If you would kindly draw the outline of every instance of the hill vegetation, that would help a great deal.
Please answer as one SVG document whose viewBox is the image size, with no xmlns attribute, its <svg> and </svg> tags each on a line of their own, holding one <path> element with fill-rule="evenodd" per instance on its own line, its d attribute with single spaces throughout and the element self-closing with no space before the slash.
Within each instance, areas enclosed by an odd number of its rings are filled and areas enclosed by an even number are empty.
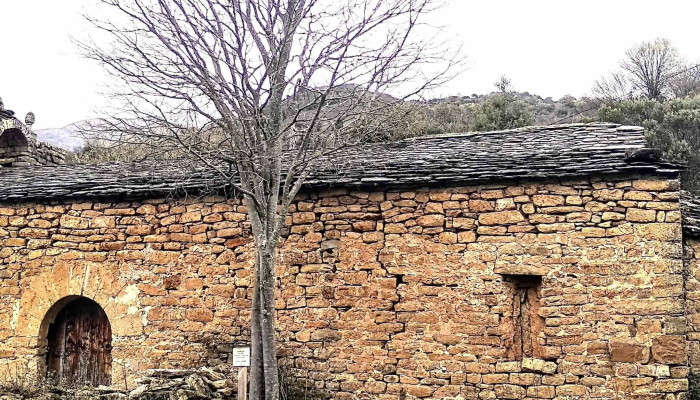
<svg viewBox="0 0 700 400">
<path fill-rule="evenodd" d="M 633 47 L 624 54 L 619 70 L 595 82 L 592 88 L 593 97 L 576 98 L 572 96 L 565 96 L 559 99 L 546 98 L 527 92 L 512 91 L 510 80 L 504 76 L 495 85 L 496 91 L 486 95 L 454 96 L 431 100 L 404 102 L 390 107 L 386 125 L 370 140 L 381 142 L 420 136 L 460 132 L 504 130 L 531 125 L 542 125 L 594 121 L 614 122 L 645 127 L 649 144 L 662 150 L 666 159 L 688 165 L 683 179 L 686 190 L 700 190 L 700 80 L 700 65 L 694 65 L 684 60 L 668 40 L 657 39 Z M 172 156 L 169 152 L 158 152 L 130 144 L 121 146 L 87 137 L 83 138 L 76 137 L 76 142 L 84 143 L 79 150 L 72 149 L 71 160 L 76 163 L 93 163 L 118 160 L 123 161 Z"/>
<path fill-rule="evenodd" d="M 546 125 L 575 122 L 584 117 L 593 117 L 595 113 L 595 101 L 588 98 L 578 99 L 572 96 L 565 96 L 557 100 L 546 98 L 526 92 L 515 92 L 508 90 L 494 92 L 486 95 L 456 96 L 403 105 L 402 111 L 406 114 L 404 124 L 393 127 L 393 132 L 386 134 L 390 138 L 396 138 L 473 131 L 486 131 L 511 129 L 531 125 Z"/>
</svg>

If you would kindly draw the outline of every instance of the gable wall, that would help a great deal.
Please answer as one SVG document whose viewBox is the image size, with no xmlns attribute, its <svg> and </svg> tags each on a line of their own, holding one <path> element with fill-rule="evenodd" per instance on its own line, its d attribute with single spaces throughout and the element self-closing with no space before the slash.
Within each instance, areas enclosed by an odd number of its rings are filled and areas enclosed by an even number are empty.
<svg viewBox="0 0 700 400">
<path fill-rule="evenodd" d="M 645 399 L 678 399 L 687 386 L 687 373 L 682 250 L 678 182 L 657 178 L 627 180 L 598 178 L 589 180 L 396 192 L 352 192 L 341 190 L 300 196 L 289 219 L 290 233 L 281 253 L 278 317 L 283 361 L 290 375 L 315 387 L 336 391 L 336 399 L 352 399 L 364 394 L 379 399 L 424 398 L 628 398 L 633 392 Z M 211 199 L 179 203 L 157 200 L 142 202 L 3 205 L 0 213 L 0 368 L 23 363 L 40 366 L 44 349 L 40 334 L 43 320 L 51 305 L 68 295 L 93 297 L 105 310 L 114 329 L 113 382 L 132 379 L 148 368 L 178 368 L 227 363 L 232 342 L 248 338 L 252 251 L 244 206 L 233 200 Z M 542 274 L 538 357 L 517 361 L 514 351 L 513 285 L 503 274 Z"/>
<path fill-rule="evenodd" d="M 689 363 L 694 374 L 700 374 L 700 240 L 693 237 L 686 237 L 684 240 L 684 247 L 686 259 L 686 277 L 685 282 L 687 323 L 688 328 L 687 337 Z"/>
</svg>

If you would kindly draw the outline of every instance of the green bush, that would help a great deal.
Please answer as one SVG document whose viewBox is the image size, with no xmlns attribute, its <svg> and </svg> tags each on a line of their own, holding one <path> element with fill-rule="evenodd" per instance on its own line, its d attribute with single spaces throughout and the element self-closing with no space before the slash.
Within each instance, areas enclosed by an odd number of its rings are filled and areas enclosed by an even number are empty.
<svg viewBox="0 0 700 400">
<path fill-rule="evenodd" d="M 598 120 L 629 125 L 637 125 L 645 128 L 647 141 L 651 147 L 656 147 L 663 151 L 665 159 L 675 162 L 684 163 L 687 168 L 684 173 L 682 182 L 685 190 L 700 190 L 700 96 L 692 96 L 663 102 L 655 100 L 634 100 L 605 104 L 598 111 Z"/>
<path fill-rule="evenodd" d="M 687 400 L 700 400 L 700 373 L 689 374 L 689 388 Z"/>
</svg>

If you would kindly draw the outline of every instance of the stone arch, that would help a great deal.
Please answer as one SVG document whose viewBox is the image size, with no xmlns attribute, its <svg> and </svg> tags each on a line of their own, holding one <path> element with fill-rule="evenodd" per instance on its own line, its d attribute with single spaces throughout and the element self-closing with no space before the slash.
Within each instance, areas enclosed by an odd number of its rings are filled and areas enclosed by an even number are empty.
<svg viewBox="0 0 700 400">
<path fill-rule="evenodd" d="M 16 127 L 3 130 L 0 136 L 0 149 L 14 147 L 24 147 L 28 146 L 29 142 L 27 137 L 24 132 L 19 128 Z"/>
<path fill-rule="evenodd" d="M 38 337 L 40 338 L 39 346 L 45 348 L 47 345 L 47 337 L 49 325 L 53 323 L 56 317 L 61 310 L 69 303 L 82 297 L 78 295 L 70 295 L 60 299 L 53 304 L 47 311 L 39 327 Z"/>
<path fill-rule="evenodd" d="M 140 359 L 133 354 L 140 352 L 133 345 L 141 340 L 144 327 L 144 314 L 148 310 L 140 305 L 140 292 L 138 286 L 125 276 L 117 263 L 76 260 L 74 258 L 62 259 L 57 258 L 26 274 L 20 283 L 21 296 L 16 301 L 13 314 L 10 318 L 10 328 L 13 336 L 27 341 L 31 351 L 29 368 L 33 369 L 40 376 L 45 373 L 47 321 L 51 321 L 60 309 L 74 299 L 81 297 L 86 297 L 95 301 L 101 306 L 107 315 L 112 328 L 113 348 L 112 382 L 117 384 L 123 381 L 124 375 L 128 375 L 130 383 L 135 376 L 134 371 L 139 371 Z M 125 372 L 125 362 L 132 364 Z"/>
<path fill-rule="evenodd" d="M 107 385 L 111 384 L 112 362 L 112 335 L 111 324 L 105 311 L 98 303 L 86 297 L 73 295 L 62 298 L 49 308 L 40 326 L 39 333 L 40 342 L 44 348 L 45 356 L 40 364 L 42 375 L 62 385 L 72 386 L 81 385 Z"/>
</svg>

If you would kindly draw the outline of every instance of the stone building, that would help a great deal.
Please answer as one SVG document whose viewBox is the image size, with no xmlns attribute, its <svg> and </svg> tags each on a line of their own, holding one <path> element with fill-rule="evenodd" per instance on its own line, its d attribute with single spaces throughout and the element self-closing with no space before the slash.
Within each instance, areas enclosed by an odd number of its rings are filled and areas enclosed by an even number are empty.
<svg viewBox="0 0 700 400">
<path fill-rule="evenodd" d="M 58 165 L 64 163 L 66 154 L 63 150 L 37 140 L 37 136 L 32 129 L 35 119 L 34 113 L 28 113 L 25 119 L 26 125 L 20 122 L 14 115 L 13 111 L 5 109 L 2 99 L 0 97 L 0 169 L 3 168 L 36 165 Z"/>
<path fill-rule="evenodd" d="M 315 389 L 332 391 L 336 399 L 605 399 L 684 400 L 691 369 L 700 365 L 700 211 L 691 197 L 681 202 L 679 167 L 661 161 L 656 151 L 645 148 L 642 128 L 604 124 L 579 124 L 474 134 L 443 135 L 351 149 L 315 172 L 292 207 L 280 256 L 277 314 L 281 357 L 288 375 Z M 41 373 L 74 379 L 85 357 L 90 357 L 88 378 L 95 383 L 121 384 L 152 368 L 188 368 L 228 364 L 232 346 L 248 341 L 252 247 L 245 206 L 237 197 L 229 197 L 212 173 L 178 161 L 152 163 L 8 168 L 0 172 L 0 370 L 27 364 Z"/>
</svg>

